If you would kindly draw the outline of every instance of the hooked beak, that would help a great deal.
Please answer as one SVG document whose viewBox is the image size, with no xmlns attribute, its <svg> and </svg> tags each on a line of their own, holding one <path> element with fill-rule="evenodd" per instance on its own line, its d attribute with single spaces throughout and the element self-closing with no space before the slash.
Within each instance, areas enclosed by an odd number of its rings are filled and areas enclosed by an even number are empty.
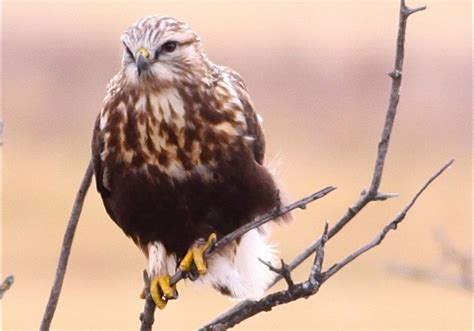
<svg viewBox="0 0 474 331">
<path fill-rule="evenodd" d="M 137 52 L 135 58 L 136 58 L 136 62 L 138 74 L 140 76 L 143 70 L 144 70 L 148 67 L 149 63 L 150 54 L 149 53 L 146 49 L 142 47 Z"/>
</svg>

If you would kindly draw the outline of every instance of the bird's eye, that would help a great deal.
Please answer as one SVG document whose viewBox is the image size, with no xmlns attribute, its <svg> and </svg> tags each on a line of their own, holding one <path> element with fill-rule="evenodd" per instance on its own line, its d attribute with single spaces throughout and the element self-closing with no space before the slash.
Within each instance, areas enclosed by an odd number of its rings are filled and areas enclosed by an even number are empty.
<svg viewBox="0 0 474 331">
<path fill-rule="evenodd" d="M 161 50 L 167 53 L 170 53 L 174 51 L 177 47 L 178 43 L 175 41 L 169 41 L 162 45 Z"/>
<path fill-rule="evenodd" d="M 128 46 L 124 44 L 124 46 L 128 55 L 129 55 L 131 59 L 134 59 L 134 56 L 130 49 L 127 47 Z"/>
</svg>

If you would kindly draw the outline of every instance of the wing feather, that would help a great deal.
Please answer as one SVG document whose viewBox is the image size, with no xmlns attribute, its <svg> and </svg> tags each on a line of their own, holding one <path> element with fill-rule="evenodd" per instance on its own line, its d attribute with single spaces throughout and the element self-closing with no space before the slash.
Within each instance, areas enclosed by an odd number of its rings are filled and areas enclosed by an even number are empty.
<svg viewBox="0 0 474 331">
<path fill-rule="evenodd" d="M 110 173 L 107 169 L 101 157 L 105 145 L 102 132 L 100 129 L 100 114 L 96 120 L 93 133 L 92 146 L 92 158 L 95 180 L 96 178 L 96 187 L 102 198 L 106 211 L 113 221 L 117 221 L 116 217 L 111 206 L 111 198 L 110 200 L 111 192 L 110 184 L 111 182 Z"/>
<path fill-rule="evenodd" d="M 243 106 L 242 112 L 246 121 L 247 127 L 246 137 L 250 138 L 251 142 L 251 147 L 253 150 L 253 154 L 256 162 L 263 166 L 265 151 L 265 139 L 262 127 L 260 123 L 259 116 L 255 111 L 244 81 L 238 73 L 231 69 L 226 67 L 222 67 L 224 74 L 226 74 L 230 77 L 230 81 L 238 96 Z"/>
</svg>

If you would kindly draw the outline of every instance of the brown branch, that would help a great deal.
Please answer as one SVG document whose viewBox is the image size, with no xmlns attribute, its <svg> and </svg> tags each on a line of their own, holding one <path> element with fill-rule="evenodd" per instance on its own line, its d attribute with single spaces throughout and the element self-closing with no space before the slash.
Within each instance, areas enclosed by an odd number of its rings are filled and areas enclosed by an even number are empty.
<svg viewBox="0 0 474 331">
<path fill-rule="evenodd" d="M 398 33 L 396 43 L 396 51 L 394 69 L 389 75 L 392 79 L 392 83 L 388 107 L 381 137 L 377 151 L 375 164 L 370 186 L 368 190 L 364 190 L 352 206 L 348 208 L 341 218 L 337 222 L 328 232 L 328 239 L 332 238 L 350 222 L 365 206 L 371 202 L 384 200 L 396 196 L 395 194 L 385 194 L 378 191 L 380 186 L 386 157 L 400 97 L 400 88 L 402 80 L 402 73 L 404 58 L 407 20 L 410 15 L 416 12 L 426 9 L 426 7 L 420 7 L 415 9 L 411 9 L 407 7 L 404 0 L 400 0 L 400 4 Z M 219 324 L 219 322 L 240 311 L 246 311 L 254 302 L 246 300 L 238 304 L 218 317 L 206 326 Z M 288 266 L 289 270 L 293 270 L 309 257 L 322 242 L 318 239 L 293 260 Z M 281 276 L 277 276 L 270 287 L 283 278 Z"/>
<path fill-rule="evenodd" d="M 7 290 L 9 290 L 14 282 L 14 277 L 15 276 L 11 275 L 7 277 L 6 277 L 2 283 L 0 285 L 0 300 L 3 299 L 3 295 L 5 294 Z"/>
<path fill-rule="evenodd" d="M 327 232 L 327 226 L 322 237 L 318 240 L 319 244 L 316 248 L 316 256 L 307 281 L 292 286 L 285 290 L 270 294 L 257 301 L 246 301 L 246 304 L 237 309 L 232 309 L 222 316 L 213 321 L 199 330 L 224 330 L 230 328 L 243 321 L 261 312 L 268 311 L 277 306 L 295 301 L 302 298 L 307 298 L 317 293 L 322 284 L 347 265 L 363 254 L 377 246 L 383 241 L 388 233 L 392 230 L 396 230 L 399 223 L 404 220 L 408 212 L 419 197 L 433 181 L 441 175 L 455 160 L 451 160 L 433 175 L 422 187 L 405 207 L 391 222 L 387 224 L 377 236 L 371 241 L 332 266 L 326 272 L 321 272 L 322 262 L 324 254 L 324 245 L 328 239 Z"/>
<path fill-rule="evenodd" d="M 223 237 L 218 241 L 205 253 L 205 257 L 208 259 L 215 253 L 233 241 L 251 230 L 259 227 L 298 208 L 305 209 L 307 205 L 325 196 L 337 188 L 333 186 L 329 186 L 299 200 L 287 206 L 276 208 L 253 221 L 239 228 Z M 145 286 L 145 294 L 146 292 L 144 309 L 140 316 L 141 325 L 140 330 L 144 331 L 151 330 L 154 320 L 155 304 L 149 292 L 149 281 L 146 277 Z M 170 279 L 170 284 L 174 285 L 188 276 L 178 269 L 174 275 Z"/>
<path fill-rule="evenodd" d="M 40 330 L 45 331 L 50 329 L 51 324 L 59 299 L 71 249 L 76 229 L 86 195 L 91 183 L 93 172 L 92 161 L 90 161 L 87 168 L 77 193 L 75 199 L 63 240 L 61 251 L 58 263 L 54 282 L 43 317 L 40 328 Z"/>
</svg>

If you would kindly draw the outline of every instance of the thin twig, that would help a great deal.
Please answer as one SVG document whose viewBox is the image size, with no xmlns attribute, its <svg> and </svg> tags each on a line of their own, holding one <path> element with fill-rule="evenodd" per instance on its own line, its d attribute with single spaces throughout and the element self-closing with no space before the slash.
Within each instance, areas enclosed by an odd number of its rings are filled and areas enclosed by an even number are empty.
<svg viewBox="0 0 474 331">
<path fill-rule="evenodd" d="M 325 196 L 337 188 L 333 186 L 329 186 L 297 201 L 287 206 L 277 208 L 259 217 L 255 220 L 239 228 L 223 237 L 212 246 L 205 254 L 206 259 L 210 258 L 213 254 L 221 249 L 231 242 L 240 237 L 251 230 L 261 226 L 298 208 L 304 209 L 309 204 Z M 149 293 L 147 284 L 145 284 L 145 292 L 146 294 L 144 308 L 140 316 L 141 325 L 140 330 L 143 331 L 151 330 L 154 320 L 155 304 Z M 170 284 L 174 285 L 187 276 L 179 269 L 170 279 Z"/>
<path fill-rule="evenodd" d="M 392 82 L 390 98 L 381 139 L 378 145 L 377 157 L 374 168 L 374 173 L 370 187 L 368 191 L 369 195 L 376 196 L 381 182 L 385 160 L 389 145 L 391 134 L 393 127 L 400 97 L 400 88 L 402 81 L 402 76 L 404 60 L 406 29 L 408 18 L 412 13 L 426 9 L 426 7 L 421 7 L 414 10 L 407 7 L 404 0 L 401 0 L 399 15 L 399 25 L 396 46 L 395 64 L 393 71 L 388 74 L 392 79 Z"/>
<path fill-rule="evenodd" d="M 327 221 L 325 225 L 323 233 L 320 239 L 319 238 L 320 244 L 316 247 L 315 252 L 315 256 L 313 264 L 311 269 L 310 272 L 309 280 L 317 281 L 319 282 L 324 259 L 324 251 L 325 245 L 329 238 L 328 237 L 328 230 L 329 226 Z"/>
<path fill-rule="evenodd" d="M 389 196 L 378 192 L 381 182 L 385 161 L 389 146 L 390 138 L 392 131 L 400 97 L 400 88 L 402 80 L 402 73 L 404 58 L 406 29 L 408 17 L 414 13 L 425 9 L 426 7 L 415 8 L 414 10 L 407 7 L 404 0 L 400 0 L 399 21 L 396 45 L 396 51 L 394 69 L 389 75 L 392 79 L 392 83 L 388 107 L 380 141 L 378 145 L 375 164 L 370 186 L 368 190 L 364 190 L 352 206 L 348 208 L 344 214 L 328 232 L 328 239 L 330 239 L 338 233 L 370 202 L 382 200 L 393 197 L 394 193 Z M 295 258 L 288 266 L 289 270 L 293 270 L 314 253 L 315 249 L 321 245 L 321 240 L 318 239 Z M 236 305 L 213 320 L 208 325 L 216 324 L 239 311 L 245 311 L 252 305 L 252 301 L 246 300 Z M 271 287 L 283 278 L 278 275 L 270 286 Z"/>
<path fill-rule="evenodd" d="M 258 258 L 259 261 L 266 266 L 272 271 L 278 274 L 285 279 L 286 282 L 288 286 L 288 288 L 290 288 L 294 286 L 294 282 L 292 278 L 290 270 L 288 269 L 288 265 L 285 263 L 283 259 L 280 259 L 281 266 L 279 267 L 275 267 L 269 262 L 264 261 L 260 258 Z"/>
<path fill-rule="evenodd" d="M 2 299 L 7 290 L 9 290 L 14 282 L 14 276 L 12 275 L 8 275 L 0 285 L 0 300 Z"/>
<path fill-rule="evenodd" d="M 56 272 L 54 283 L 50 293 L 49 299 L 44 313 L 40 328 L 40 330 L 45 331 L 50 329 L 51 324 L 58 302 L 66 270 L 74 236 L 87 192 L 90 186 L 93 174 L 93 170 L 92 161 L 90 161 L 77 193 L 64 236 L 60 255 Z"/>
</svg>

